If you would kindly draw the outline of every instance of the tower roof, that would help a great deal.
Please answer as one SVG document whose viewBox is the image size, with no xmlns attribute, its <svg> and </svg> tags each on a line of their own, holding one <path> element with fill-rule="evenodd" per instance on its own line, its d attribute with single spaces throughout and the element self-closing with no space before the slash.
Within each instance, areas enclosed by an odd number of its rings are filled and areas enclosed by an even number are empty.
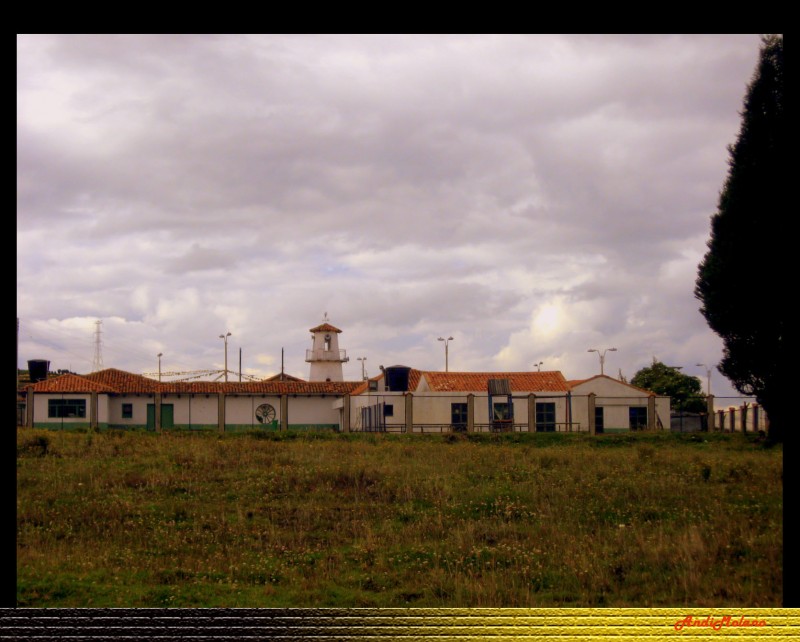
<svg viewBox="0 0 800 642">
<path fill-rule="evenodd" d="M 320 332 L 333 332 L 340 333 L 343 331 L 339 329 L 326 322 L 318 326 L 310 329 L 309 331 L 313 333 Z"/>
</svg>

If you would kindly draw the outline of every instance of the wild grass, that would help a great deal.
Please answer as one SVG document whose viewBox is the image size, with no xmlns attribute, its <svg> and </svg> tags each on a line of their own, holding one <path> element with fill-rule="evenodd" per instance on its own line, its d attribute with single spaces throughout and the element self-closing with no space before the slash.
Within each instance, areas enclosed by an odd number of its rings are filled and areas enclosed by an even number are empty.
<svg viewBox="0 0 800 642">
<path fill-rule="evenodd" d="M 600 436 L 535 434 L 446 436 L 300 434 L 240 435 L 122 432 L 89 433 L 19 429 L 17 440 L 17 597 L 19 607 L 351 607 L 780 606 L 783 586 L 782 452 L 741 434 L 682 435 L 650 433 Z"/>
</svg>

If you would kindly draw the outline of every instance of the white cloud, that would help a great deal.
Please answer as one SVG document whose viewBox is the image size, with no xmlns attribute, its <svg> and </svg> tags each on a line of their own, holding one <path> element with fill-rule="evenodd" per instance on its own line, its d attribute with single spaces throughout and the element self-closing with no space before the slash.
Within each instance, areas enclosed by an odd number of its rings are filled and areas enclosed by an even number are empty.
<svg viewBox="0 0 800 642">
<path fill-rule="evenodd" d="M 308 329 L 328 310 L 351 356 L 366 356 L 373 374 L 381 363 L 440 369 L 444 361 L 438 335 L 454 335 L 450 365 L 457 369 L 527 368 L 541 360 L 573 379 L 594 374 L 598 363 L 587 347 L 617 346 L 609 367 L 630 375 L 656 355 L 688 363 L 719 361 L 720 342 L 706 327 L 693 296 L 694 276 L 727 167 L 726 147 L 738 133 L 741 100 L 757 59 L 758 35 L 328 35 L 18 35 L 17 303 L 21 326 L 20 359 L 48 357 L 87 370 L 92 360 L 91 322 L 104 318 L 106 364 L 135 371 L 151 370 L 159 350 L 173 371 L 222 367 L 221 332 L 231 330 L 231 354 L 242 348 L 245 369 L 277 368 L 283 347 L 287 372 L 307 376 Z M 360 378 L 359 362 L 345 364 L 346 376 Z M 89 326 L 77 333 L 74 318 Z"/>
</svg>

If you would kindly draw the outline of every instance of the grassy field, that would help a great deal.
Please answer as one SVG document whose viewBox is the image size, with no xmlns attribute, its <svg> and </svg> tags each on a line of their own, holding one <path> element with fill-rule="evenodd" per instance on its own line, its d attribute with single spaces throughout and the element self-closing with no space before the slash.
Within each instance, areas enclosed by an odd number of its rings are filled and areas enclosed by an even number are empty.
<svg viewBox="0 0 800 642">
<path fill-rule="evenodd" d="M 780 606 L 783 586 L 782 448 L 766 448 L 754 437 L 727 434 L 691 435 L 645 433 L 601 436 L 542 434 L 437 436 L 302 434 L 240 435 L 120 432 L 89 433 L 17 429 L 17 591 L 18 607 L 341 607 Z"/>
</svg>

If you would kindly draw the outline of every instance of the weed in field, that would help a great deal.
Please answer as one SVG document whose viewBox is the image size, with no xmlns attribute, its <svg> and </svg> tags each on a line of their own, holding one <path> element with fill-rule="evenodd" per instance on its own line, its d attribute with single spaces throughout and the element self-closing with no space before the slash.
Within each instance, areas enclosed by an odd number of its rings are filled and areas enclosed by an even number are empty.
<svg viewBox="0 0 800 642">
<path fill-rule="evenodd" d="M 19 605 L 37 606 L 537 606 L 780 605 L 782 581 L 782 454 L 736 435 L 693 441 L 678 436 L 641 434 L 603 444 L 579 435 L 466 436 L 450 443 L 438 436 L 338 435 L 258 438 L 242 435 L 100 433 L 38 432 L 18 432 L 17 563 Z M 46 456 L 36 443 L 46 436 Z"/>
</svg>

